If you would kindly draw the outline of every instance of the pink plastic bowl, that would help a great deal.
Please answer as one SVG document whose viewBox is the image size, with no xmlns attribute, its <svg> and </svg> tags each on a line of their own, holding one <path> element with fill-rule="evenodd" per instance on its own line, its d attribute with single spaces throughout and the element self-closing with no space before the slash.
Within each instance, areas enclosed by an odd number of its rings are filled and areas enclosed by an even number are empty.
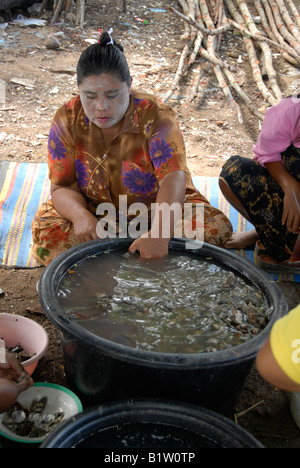
<svg viewBox="0 0 300 468">
<path fill-rule="evenodd" d="M 6 348 L 10 348 L 19 345 L 28 353 L 36 353 L 33 357 L 21 363 L 30 376 L 32 375 L 37 365 L 40 358 L 47 352 L 49 341 L 48 336 L 44 328 L 34 321 L 25 317 L 17 315 L 5 313 L 0 313 L 0 339 L 4 340 Z"/>
</svg>

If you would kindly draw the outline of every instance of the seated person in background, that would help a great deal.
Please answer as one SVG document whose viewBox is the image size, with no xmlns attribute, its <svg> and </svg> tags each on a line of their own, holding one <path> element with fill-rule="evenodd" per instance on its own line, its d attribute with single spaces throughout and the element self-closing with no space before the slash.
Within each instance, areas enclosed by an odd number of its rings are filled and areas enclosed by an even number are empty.
<svg viewBox="0 0 300 468">
<path fill-rule="evenodd" d="M 220 188 L 226 198 L 234 208 L 238 210 L 246 219 L 254 225 L 254 230 L 242 233 L 235 233 L 224 247 L 231 248 L 244 248 L 256 244 L 258 255 L 257 264 L 267 271 L 274 272 L 281 272 L 300 273 L 300 249 L 296 244 L 299 235 L 300 213 L 299 207 L 300 203 L 300 103 L 298 97 L 289 97 L 284 99 L 278 104 L 267 110 L 261 132 L 256 143 L 253 147 L 254 159 L 237 156 L 231 157 L 224 165 L 221 172 L 219 182 Z"/>
<path fill-rule="evenodd" d="M 185 230 L 183 237 L 191 237 L 191 233 L 204 228 L 204 239 L 196 239 L 222 247 L 232 235 L 232 224 L 221 211 L 211 206 L 206 198 L 197 191 L 192 182 L 192 178 L 186 164 L 185 146 L 174 111 L 154 96 L 131 90 L 131 77 L 122 46 L 116 43 L 108 32 L 101 34 L 99 44 L 93 44 L 82 53 L 77 66 L 77 76 L 79 95 L 60 107 L 53 120 L 49 136 L 48 153 L 49 177 L 51 181 L 51 199 L 40 208 L 35 217 L 32 225 L 33 243 L 33 255 L 42 265 L 46 265 L 59 254 L 77 244 L 98 238 L 96 227 L 98 222 L 97 207 L 101 204 L 110 204 L 115 207 L 120 220 L 122 216 L 129 223 L 127 213 L 119 213 L 120 196 L 126 196 L 128 209 L 137 202 L 146 207 L 147 219 L 147 231 L 135 239 L 129 248 L 130 252 L 138 251 L 145 258 L 167 256 L 170 238 L 177 224 L 183 222 Z M 155 210 L 151 230 L 148 225 L 151 203 L 159 206 L 177 204 L 179 208 L 170 221 Z M 182 221 L 182 207 L 188 203 L 191 208 L 189 220 Z M 199 204 L 203 206 L 204 215 L 199 222 L 193 207 Z M 170 235 L 164 235 L 164 224 L 169 221 Z"/>
</svg>

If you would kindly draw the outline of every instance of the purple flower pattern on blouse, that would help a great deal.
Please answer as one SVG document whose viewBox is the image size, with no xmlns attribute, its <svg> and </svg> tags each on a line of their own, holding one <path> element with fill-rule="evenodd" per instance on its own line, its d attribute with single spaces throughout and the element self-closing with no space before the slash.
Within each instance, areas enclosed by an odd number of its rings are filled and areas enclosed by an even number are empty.
<svg viewBox="0 0 300 468">
<path fill-rule="evenodd" d="M 172 148 L 168 142 L 166 140 L 157 138 L 154 142 L 152 142 L 149 149 L 149 153 L 151 160 L 153 164 L 156 169 L 159 169 L 161 165 L 166 163 L 168 159 L 172 158 Z"/>
<path fill-rule="evenodd" d="M 134 97 L 134 101 L 136 106 L 139 106 L 140 103 L 144 101 L 144 99 L 141 99 Z"/>
<path fill-rule="evenodd" d="M 75 162 L 75 168 L 77 176 L 79 187 L 84 187 L 87 185 L 88 179 L 88 171 L 86 167 L 82 161 L 78 159 Z"/>
<path fill-rule="evenodd" d="M 55 127 L 52 126 L 49 135 L 48 143 L 48 147 L 49 153 L 50 153 L 53 160 L 57 159 L 58 160 L 65 159 L 66 155 L 66 149 L 63 143 L 56 132 Z"/>
<path fill-rule="evenodd" d="M 130 192 L 138 194 L 146 194 L 151 192 L 155 188 L 156 180 L 155 176 L 150 172 L 144 173 L 137 168 L 132 170 L 125 172 L 123 179 L 123 184 Z"/>
</svg>

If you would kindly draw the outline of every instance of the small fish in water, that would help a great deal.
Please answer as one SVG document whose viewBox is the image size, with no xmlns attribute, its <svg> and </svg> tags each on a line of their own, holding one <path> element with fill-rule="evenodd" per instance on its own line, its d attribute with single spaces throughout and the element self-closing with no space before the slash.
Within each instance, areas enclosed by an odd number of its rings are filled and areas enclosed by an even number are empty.
<svg viewBox="0 0 300 468">
<path fill-rule="evenodd" d="M 193 255 L 182 255 L 175 252 L 169 254 L 168 258 L 158 262 L 142 262 L 131 254 L 119 252 L 118 254 L 100 255 L 81 263 L 76 269 L 76 275 L 70 275 L 61 282 L 60 289 L 66 294 L 58 294 L 58 299 L 65 312 L 85 329 L 105 339 L 128 346 L 159 352 L 176 353 L 194 353 L 219 350 L 244 343 L 265 327 L 269 319 L 268 303 L 263 292 L 241 275 L 215 264 L 212 258 L 202 259 Z"/>
<path fill-rule="evenodd" d="M 226 276 L 226 278 L 223 284 L 223 287 L 232 287 L 236 282 L 236 277 L 234 273 L 232 272 L 228 272 Z"/>
</svg>

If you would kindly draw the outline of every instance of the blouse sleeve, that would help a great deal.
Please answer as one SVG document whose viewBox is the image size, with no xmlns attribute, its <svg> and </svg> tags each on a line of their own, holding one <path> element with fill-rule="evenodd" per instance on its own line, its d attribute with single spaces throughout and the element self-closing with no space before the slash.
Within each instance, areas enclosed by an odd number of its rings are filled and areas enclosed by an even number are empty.
<svg viewBox="0 0 300 468">
<path fill-rule="evenodd" d="M 184 142 L 176 116 L 174 112 L 171 108 L 167 107 L 159 110 L 154 121 L 150 138 L 148 140 L 148 149 L 150 158 L 153 165 L 156 178 L 160 181 L 170 172 L 178 170 L 187 171 L 186 162 L 186 154 Z"/>
<path fill-rule="evenodd" d="M 257 142 L 253 147 L 254 155 L 254 159 L 258 161 L 263 167 L 267 162 L 281 161 L 281 153 L 287 149 L 292 143 L 298 131 L 299 121 L 299 104 L 293 102 L 293 98 L 288 98 L 283 100 L 278 104 L 267 110 L 260 135 L 259 136 Z"/>
<path fill-rule="evenodd" d="M 75 166 L 75 147 L 74 140 L 71 129 L 69 111 L 67 104 L 65 104 L 59 108 L 55 115 L 51 125 L 48 141 L 48 158 L 49 178 L 53 184 L 63 186 L 69 187 L 77 185 Z"/>
</svg>

